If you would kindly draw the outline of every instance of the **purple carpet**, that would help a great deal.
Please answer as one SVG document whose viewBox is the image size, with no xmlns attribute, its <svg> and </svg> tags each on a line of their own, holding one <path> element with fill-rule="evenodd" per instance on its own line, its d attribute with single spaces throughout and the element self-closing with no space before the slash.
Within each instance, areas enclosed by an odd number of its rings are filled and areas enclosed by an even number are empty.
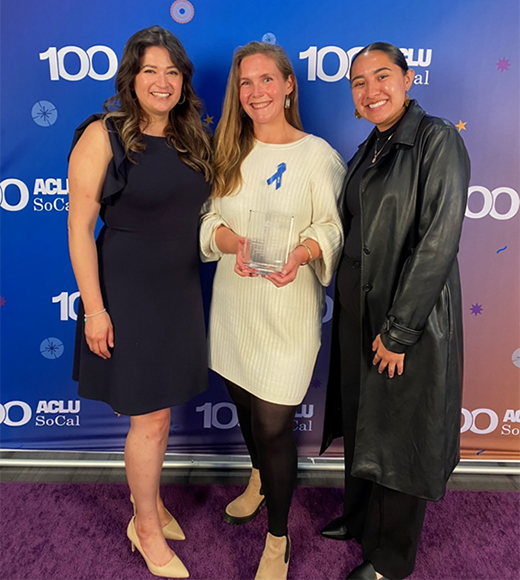
<svg viewBox="0 0 520 580">
<path fill-rule="evenodd" d="M 78 580 L 153 579 L 140 555 L 131 551 L 125 532 L 131 513 L 127 485 L 118 484 L 1 483 L 0 488 L 0 579 L 5 580 Z M 519 550 L 520 492 L 450 491 L 442 502 L 428 506 L 413 580 L 520 580 Z M 223 507 L 238 493 L 239 486 L 185 486 L 167 485 L 162 490 L 165 504 L 176 516 L 187 536 L 187 541 L 170 543 L 190 571 L 192 580 L 253 580 L 263 547 L 267 525 L 265 509 L 253 522 L 241 527 L 227 525 L 222 520 Z M 320 528 L 341 511 L 342 493 L 341 489 L 301 487 L 295 491 L 290 520 L 292 547 L 289 580 L 341 580 L 352 567 L 361 562 L 360 549 L 354 541 L 340 542 L 322 539 L 319 535 Z"/>
</svg>

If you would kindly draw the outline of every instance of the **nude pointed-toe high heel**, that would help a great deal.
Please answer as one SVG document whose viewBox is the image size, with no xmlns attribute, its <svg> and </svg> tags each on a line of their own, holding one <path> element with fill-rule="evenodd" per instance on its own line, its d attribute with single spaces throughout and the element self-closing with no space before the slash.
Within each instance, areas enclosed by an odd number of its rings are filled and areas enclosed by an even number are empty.
<svg viewBox="0 0 520 580">
<path fill-rule="evenodd" d="M 181 541 L 186 539 L 185 535 L 182 529 L 172 514 L 164 507 L 166 513 L 171 517 L 170 522 L 165 526 L 162 529 L 163 534 L 166 539 Z M 137 512 L 134 499 L 132 493 L 130 496 L 130 500 L 133 506 L 133 512 L 135 517 Z"/>
<path fill-rule="evenodd" d="M 166 526 L 162 527 L 163 534 L 166 539 L 177 540 L 185 540 L 186 538 L 184 533 L 177 521 L 171 513 L 164 507 L 166 513 L 171 517 L 170 521 Z"/>
<path fill-rule="evenodd" d="M 127 536 L 131 542 L 132 547 L 132 551 L 138 550 L 142 556 L 150 572 L 156 576 L 168 578 L 189 578 L 189 572 L 175 553 L 173 557 L 166 565 L 158 566 L 149 560 L 141 546 L 135 527 L 135 516 L 133 516 L 129 523 L 127 530 Z"/>
</svg>

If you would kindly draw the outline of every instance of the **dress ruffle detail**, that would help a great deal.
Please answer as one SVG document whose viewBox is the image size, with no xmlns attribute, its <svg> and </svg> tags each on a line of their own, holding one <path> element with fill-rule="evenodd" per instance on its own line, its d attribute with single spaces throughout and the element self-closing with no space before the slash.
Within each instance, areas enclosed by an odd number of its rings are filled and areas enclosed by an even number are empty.
<svg viewBox="0 0 520 580">
<path fill-rule="evenodd" d="M 124 147 L 118 132 L 112 120 L 109 119 L 105 122 L 108 129 L 109 138 L 113 156 L 108 165 L 101 198 L 101 203 L 105 205 L 113 205 L 115 196 L 121 192 L 127 184 L 128 176 L 128 165 L 129 161 L 126 155 Z M 92 122 L 103 119 L 103 114 L 98 113 L 92 115 L 85 120 L 75 131 L 69 156 L 86 129 Z"/>
</svg>

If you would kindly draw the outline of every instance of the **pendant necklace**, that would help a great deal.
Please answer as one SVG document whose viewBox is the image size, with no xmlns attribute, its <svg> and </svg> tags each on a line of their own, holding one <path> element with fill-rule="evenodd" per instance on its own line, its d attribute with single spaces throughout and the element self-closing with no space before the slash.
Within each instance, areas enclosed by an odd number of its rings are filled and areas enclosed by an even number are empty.
<svg viewBox="0 0 520 580">
<path fill-rule="evenodd" d="M 390 140 L 393 137 L 394 133 L 392 133 L 384 142 L 380 149 L 378 151 L 377 149 L 377 145 L 378 141 L 376 138 L 376 142 L 374 150 L 374 155 L 371 163 L 375 163 L 377 159 L 384 149 L 386 145 Z"/>
</svg>

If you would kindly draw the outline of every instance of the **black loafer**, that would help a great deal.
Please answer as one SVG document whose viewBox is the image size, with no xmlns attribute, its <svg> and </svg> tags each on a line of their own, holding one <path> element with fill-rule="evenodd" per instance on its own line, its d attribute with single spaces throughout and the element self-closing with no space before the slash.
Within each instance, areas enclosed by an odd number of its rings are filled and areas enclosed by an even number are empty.
<svg viewBox="0 0 520 580">
<path fill-rule="evenodd" d="M 322 536 L 328 539 L 340 540 L 344 541 L 352 539 L 353 537 L 348 530 L 346 525 L 344 516 L 341 516 L 334 519 L 325 526 L 321 531 Z"/>
<path fill-rule="evenodd" d="M 353 569 L 346 578 L 346 580 L 377 580 L 376 572 L 373 566 L 369 561 L 365 561 L 360 565 Z M 382 578 L 380 580 L 386 580 L 388 579 Z"/>
</svg>

